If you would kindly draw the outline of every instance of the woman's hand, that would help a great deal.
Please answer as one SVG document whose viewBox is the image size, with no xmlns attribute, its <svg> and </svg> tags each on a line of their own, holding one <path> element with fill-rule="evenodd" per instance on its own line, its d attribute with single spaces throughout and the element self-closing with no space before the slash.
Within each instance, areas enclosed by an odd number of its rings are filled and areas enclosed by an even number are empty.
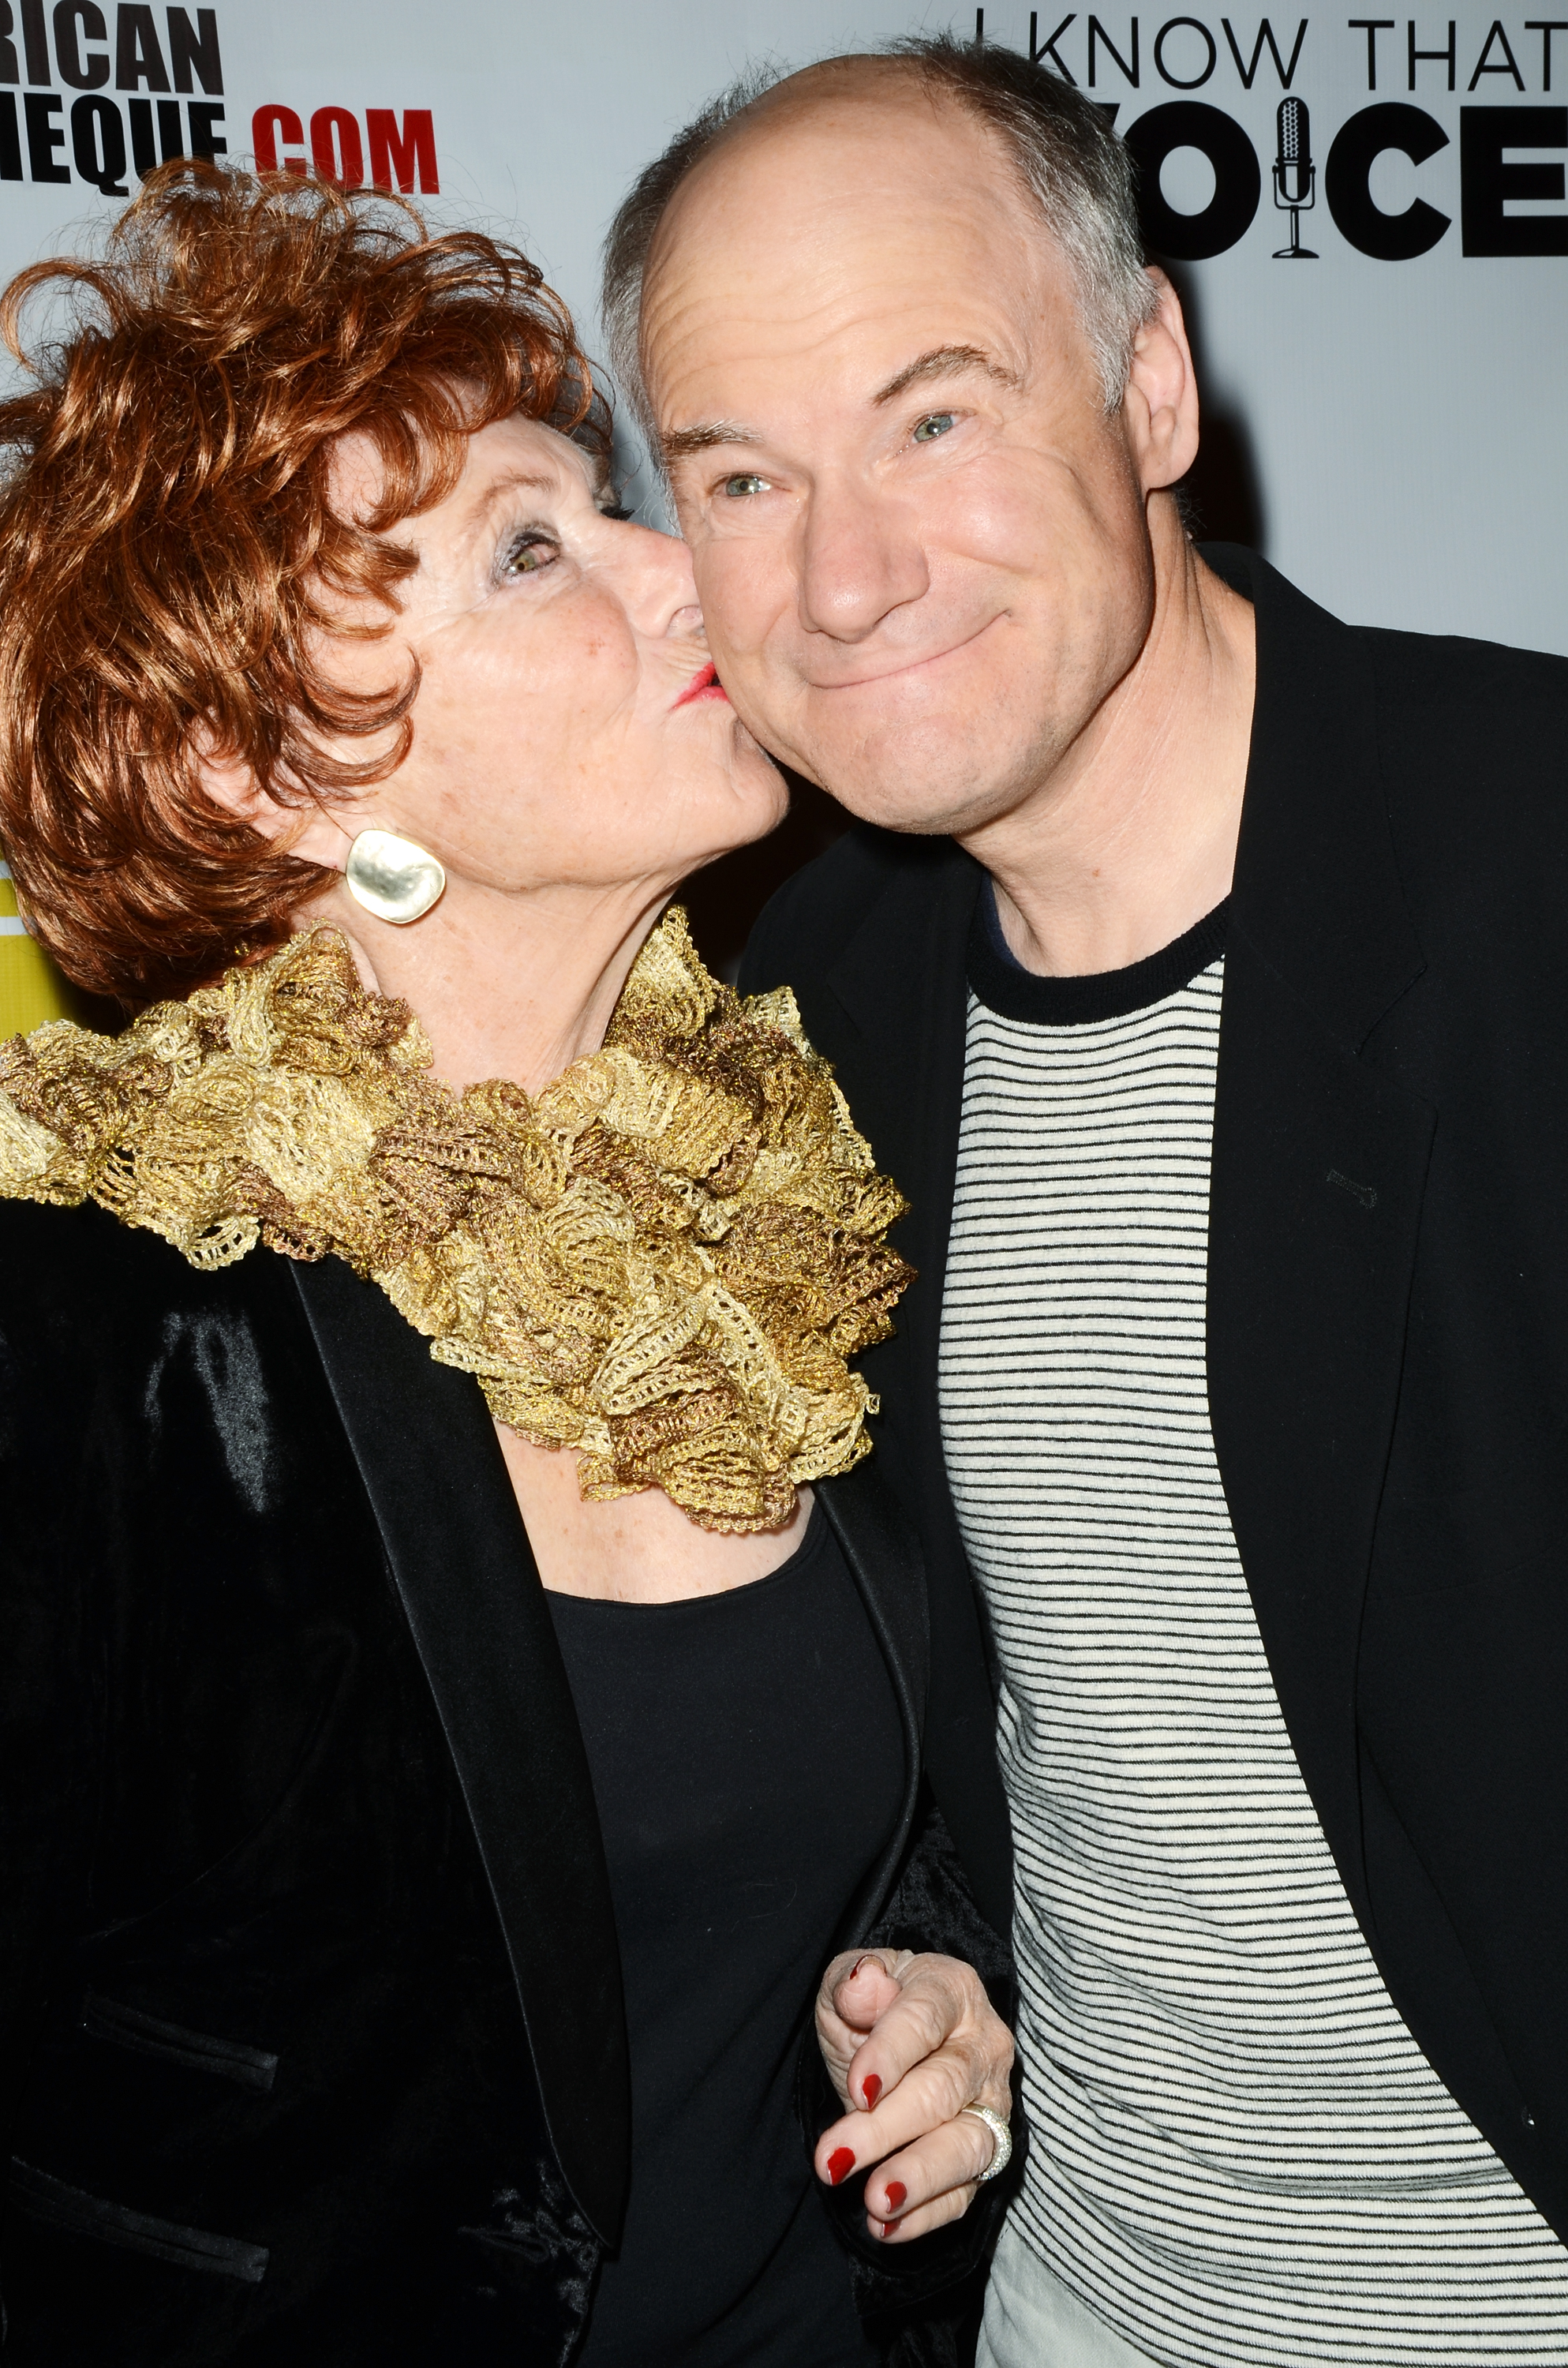
<svg viewBox="0 0 1568 2368">
<path fill-rule="evenodd" d="M 823 2135 L 813 2155 L 818 2177 L 835 2185 L 858 2170 L 880 2165 L 865 2191 L 869 2229 L 888 2242 L 926 2234 L 966 2211 L 996 2148 L 987 2125 L 962 2109 L 981 2105 L 1008 2119 L 1013 2042 L 971 1966 L 949 1956 L 880 1949 L 838 1956 L 825 1972 L 816 2005 L 817 2032 L 824 2060 L 840 2097 L 853 2109 Z"/>
</svg>

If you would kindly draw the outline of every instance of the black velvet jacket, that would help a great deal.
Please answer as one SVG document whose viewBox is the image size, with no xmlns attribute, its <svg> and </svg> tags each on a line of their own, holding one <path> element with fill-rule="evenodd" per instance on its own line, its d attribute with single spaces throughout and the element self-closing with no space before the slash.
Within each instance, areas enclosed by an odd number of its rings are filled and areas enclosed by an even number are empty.
<svg viewBox="0 0 1568 2368">
<path fill-rule="evenodd" d="M 97 1211 L 0 1205 L 0 2126 L 10 2170 L 0 2238 L 6 2368 L 517 2368 L 568 2362 L 585 2327 L 601 2249 L 617 2239 L 628 2172 L 629 2088 L 616 1936 L 587 1766 L 551 1621 L 488 1414 L 473 1380 L 439 1365 L 380 1291 L 335 1260 L 304 1267 L 263 1251 L 213 1274 Z M 928 1646 L 919 1558 L 871 1464 L 822 1492 L 886 1655 L 906 1730 L 908 1779 L 897 1841 L 845 1917 L 840 1945 L 883 1935 L 969 1956 L 1004 1986 L 1004 1956 L 977 1917 L 919 1784 Z M 878 2252 L 846 2192 L 832 2199 L 863 2310 L 901 2310 L 898 2360 L 949 2357 L 940 2305 L 982 2248 L 1007 2181 L 966 2223 L 923 2244 Z M 834 2110 L 809 2039 L 801 2082 L 815 2132 Z"/>
<path fill-rule="evenodd" d="M 1250 553 L 1223 547 L 1205 554 L 1256 605 L 1258 689 L 1227 937 L 1214 1127 L 1208 1294 L 1208 1380 L 1218 1460 L 1244 1567 L 1290 1736 L 1353 1906 L 1396 2004 L 1441 2077 L 1556 2230 L 1568 2240 L 1568 2052 L 1562 2009 L 1568 1903 L 1568 662 L 1517 650 L 1345 627 Z M 943 1468 L 937 1385 L 941 1297 L 963 1089 L 966 944 L 982 874 L 954 845 L 859 830 L 784 887 L 762 918 L 741 976 L 749 990 L 787 979 L 879 1156 L 915 1205 L 894 1239 L 922 1273 L 900 1333 L 863 1361 L 883 1404 L 878 1459 L 920 1525 L 931 1579 L 932 1671 L 926 1759 L 934 1791 L 987 1913 L 1007 1918 L 1006 1827 L 998 1776 L 977 1745 L 993 1725 L 976 1603 Z"/>
</svg>

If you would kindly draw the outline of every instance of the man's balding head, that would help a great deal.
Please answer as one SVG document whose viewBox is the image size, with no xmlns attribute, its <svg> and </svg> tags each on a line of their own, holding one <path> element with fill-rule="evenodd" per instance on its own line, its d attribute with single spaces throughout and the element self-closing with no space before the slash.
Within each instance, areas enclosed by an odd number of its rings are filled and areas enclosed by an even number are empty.
<svg viewBox="0 0 1568 2368">
<path fill-rule="evenodd" d="M 739 139 L 777 136 L 791 122 L 820 109 L 852 139 L 857 120 L 887 100 L 960 109 L 990 133 L 1032 217 L 1061 247 L 1099 366 L 1108 407 L 1120 398 L 1134 335 L 1152 309 L 1142 259 L 1131 161 L 1099 107 L 1078 91 L 1006 49 L 966 46 L 940 36 L 894 41 L 880 51 L 843 55 L 789 74 L 765 70 L 744 75 L 700 113 L 642 173 L 617 214 L 605 247 L 604 311 L 617 378 L 650 427 L 641 354 L 642 299 L 650 257 L 673 201 L 705 162 Z"/>
<path fill-rule="evenodd" d="M 608 284 L 619 291 L 622 367 L 633 336 L 649 429 L 667 468 L 722 677 L 743 717 L 767 746 L 867 818 L 914 830 L 970 830 L 1027 799 L 1137 659 L 1153 616 L 1154 566 L 1146 502 L 1186 470 L 1196 446 L 1196 403 L 1175 298 L 1136 261 L 1127 160 L 1094 106 L 1017 57 L 1004 64 L 995 108 L 976 104 L 966 62 L 1006 55 L 928 43 L 915 54 L 838 60 L 714 109 L 644 177 L 616 230 Z M 1037 172 L 1023 156 L 1013 85 L 1022 77 L 1034 115 L 1062 136 Z"/>
</svg>

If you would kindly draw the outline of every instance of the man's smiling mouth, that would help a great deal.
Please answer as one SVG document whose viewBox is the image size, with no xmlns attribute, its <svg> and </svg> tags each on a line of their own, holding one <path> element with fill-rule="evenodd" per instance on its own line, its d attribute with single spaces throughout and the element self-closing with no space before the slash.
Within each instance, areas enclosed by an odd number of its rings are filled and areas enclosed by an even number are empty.
<svg viewBox="0 0 1568 2368">
<path fill-rule="evenodd" d="M 918 674 L 971 647 L 995 625 L 1003 621 L 1006 612 L 998 612 L 974 632 L 962 639 L 915 657 L 903 660 L 877 670 L 839 680 L 821 680 L 808 677 L 809 688 L 815 691 L 833 692 L 874 687 Z"/>
</svg>

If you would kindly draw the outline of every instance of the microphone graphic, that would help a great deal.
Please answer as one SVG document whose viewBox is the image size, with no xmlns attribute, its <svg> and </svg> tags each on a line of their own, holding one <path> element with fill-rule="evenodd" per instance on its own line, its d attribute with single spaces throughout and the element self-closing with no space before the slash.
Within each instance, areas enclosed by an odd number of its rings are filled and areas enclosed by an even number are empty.
<svg viewBox="0 0 1568 2368">
<path fill-rule="evenodd" d="M 1290 211 L 1290 244 L 1276 253 L 1275 259 L 1318 259 L 1314 252 L 1300 245 L 1299 212 L 1314 208 L 1316 170 L 1311 155 L 1309 111 L 1304 100 L 1290 95 L 1282 100 L 1278 110 L 1278 155 L 1273 170 L 1274 200 L 1277 208 Z"/>
</svg>

